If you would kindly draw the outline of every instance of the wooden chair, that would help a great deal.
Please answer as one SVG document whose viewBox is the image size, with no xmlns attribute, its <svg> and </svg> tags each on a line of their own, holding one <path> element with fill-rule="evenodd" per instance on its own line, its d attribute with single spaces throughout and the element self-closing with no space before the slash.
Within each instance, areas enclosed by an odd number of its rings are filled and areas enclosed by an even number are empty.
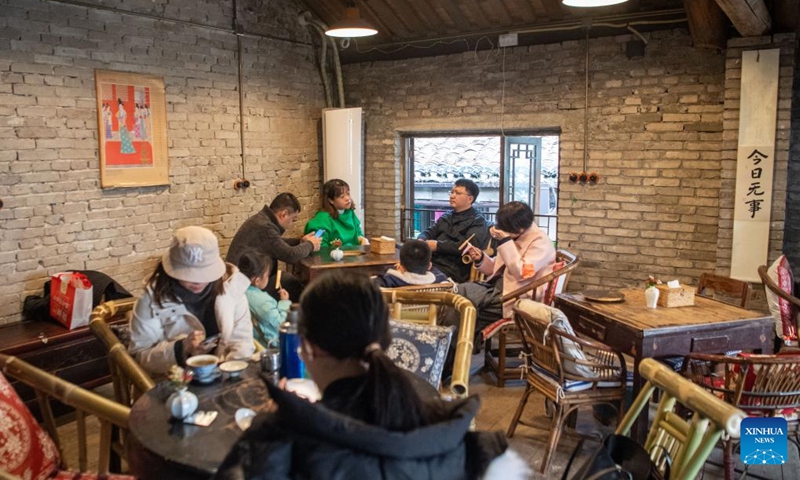
<svg viewBox="0 0 800 480">
<path fill-rule="evenodd" d="M 640 363 L 639 372 L 646 382 L 616 430 L 616 434 L 627 435 L 639 414 L 647 408 L 654 392 L 659 390 L 661 398 L 644 446 L 662 472 L 666 469 L 667 455 L 671 461 L 670 479 L 695 479 L 723 433 L 733 438 L 739 438 L 741 421 L 746 417 L 745 413 L 711 394 L 656 360 L 648 358 Z M 676 412 L 679 404 L 692 412 L 688 421 Z"/>
<path fill-rule="evenodd" d="M 108 321 L 116 317 L 127 314 L 133 308 L 136 299 L 132 297 L 125 299 L 109 301 L 99 305 L 93 310 L 90 319 L 89 326 L 92 331 L 105 346 L 107 350 L 109 363 L 116 401 L 123 405 L 130 406 L 143 394 L 155 386 L 154 382 L 147 372 L 129 355 L 126 347 L 108 325 Z"/>
<path fill-rule="evenodd" d="M 469 378 L 475 328 L 476 311 L 472 303 L 464 297 L 453 293 L 407 290 L 403 287 L 396 289 L 383 289 L 383 297 L 393 312 L 396 303 L 411 305 L 424 305 L 426 309 L 431 305 L 452 307 L 460 314 L 460 323 L 456 345 L 451 384 L 449 388 L 452 394 L 458 397 L 464 397 L 468 395 Z"/>
<path fill-rule="evenodd" d="M 737 280 L 731 278 L 707 273 L 703 273 L 700 277 L 696 291 L 698 295 L 714 299 L 740 307 L 745 309 L 751 293 L 751 286 L 748 282 Z"/>
<path fill-rule="evenodd" d="M 767 273 L 767 266 L 763 265 L 758 267 L 758 274 L 765 288 L 772 292 L 779 297 L 789 302 L 795 310 L 800 309 L 800 299 L 790 294 L 782 289 L 771 279 Z"/>
<path fill-rule="evenodd" d="M 99 473 L 108 473 L 111 455 L 112 426 L 127 431 L 130 408 L 77 386 L 41 370 L 16 357 L 0 354 L 0 365 L 3 373 L 20 381 L 35 391 L 43 420 L 44 428 L 60 453 L 60 468 L 67 468 L 64 458 L 50 401 L 55 400 L 76 409 L 76 416 L 78 435 L 79 467 L 82 472 L 87 470 L 86 415 L 94 415 L 100 422 L 100 438 L 98 468 Z M 16 397 L 19 406 L 23 406 L 22 402 L 1 374 L 0 376 L 4 398 L 10 393 Z M 29 438 L 35 436 L 32 432 Z M 43 456 L 48 456 L 46 451 Z"/>
<path fill-rule="evenodd" d="M 513 320 L 509 318 L 504 318 L 484 328 L 481 332 L 484 345 L 485 368 L 496 375 L 498 387 L 504 387 L 506 380 L 520 378 L 519 367 L 515 365 L 512 369 L 507 366 L 509 354 L 513 347 L 520 347 L 519 333 Z M 541 286 L 546 285 L 546 289 L 541 303 L 552 305 L 555 295 L 565 290 L 572 272 L 580 264 L 577 256 L 563 249 L 556 252 L 556 266 L 561 265 L 551 273 L 501 297 L 502 305 L 510 301 L 514 301 L 535 291 Z M 493 350 L 491 339 L 496 336 L 498 340 L 498 347 Z"/>
<path fill-rule="evenodd" d="M 507 432 L 509 438 L 514 435 L 518 423 L 528 424 L 519 420 L 531 394 L 536 390 L 556 405 L 548 443 L 539 471 L 546 473 L 562 432 L 566 418 L 581 406 L 601 404 L 610 404 L 616 408 L 625 395 L 627 374 L 626 365 L 622 354 L 601 343 L 579 338 L 555 327 L 549 320 L 535 318 L 524 311 L 515 307 L 513 317 L 519 332 L 525 359 L 524 369 L 527 385 Z M 582 355 L 575 350 L 580 348 Z"/>
<path fill-rule="evenodd" d="M 800 353 L 793 355 L 753 355 L 731 356 L 692 353 L 688 355 L 684 364 L 684 374 L 696 384 L 751 416 L 764 417 L 782 417 L 787 419 L 789 438 L 795 445 L 800 453 L 800 376 Z M 734 478 L 735 457 L 733 453 L 736 439 L 732 438 L 724 441 L 724 466 L 726 479 Z"/>
</svg>

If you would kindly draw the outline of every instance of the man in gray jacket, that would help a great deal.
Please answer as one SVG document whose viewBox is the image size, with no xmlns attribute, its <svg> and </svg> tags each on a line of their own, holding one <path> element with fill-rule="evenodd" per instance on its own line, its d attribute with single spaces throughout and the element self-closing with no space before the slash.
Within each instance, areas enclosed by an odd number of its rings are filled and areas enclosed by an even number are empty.
<svg viewBox="0 0 800 480">
<path fill-rule="evenodd" d="M 240 257 L 245 250 L 251 249 L 268 256 L 272 259 L 271 276 L 265 291 L 277 299 L 279 298 L 275 285 L 275 278 L 278 260 L 291 264 L 296 263 L 320 248 L 321 239 L 315 236 L 313 232 L 299 239 L 295 238 L 283 239 L 282 235 L 295 221 L 301 210 L 300 203 L 293 194 L 284 192 L 277 195 L 269 206 L 252 216 L 241 225 L 230 244 L 226 258 L 227 262 L 237 265 Z M 293 302 L 298 301 L 302 290 L 302 284 L 298 278 L 284 271 L 281 277 L 281 286 L 289 292 L 290 298 Z"/>
</svg>

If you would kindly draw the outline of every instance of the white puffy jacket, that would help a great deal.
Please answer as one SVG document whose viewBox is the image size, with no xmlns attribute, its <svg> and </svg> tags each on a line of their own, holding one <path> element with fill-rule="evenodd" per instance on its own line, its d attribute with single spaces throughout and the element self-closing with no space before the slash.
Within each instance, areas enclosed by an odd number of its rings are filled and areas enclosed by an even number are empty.
<svg viewBox="0 0 800 480">
<path fill-rule="evenodd" d="M 145 369 L 154 374 L 163 374 L 169 371 L 170 367 L 177 364 L 174 352 L 174 344 L 188 336 L 194 330 L 205 330 L 198 318 L 188 311 L 184 304 L 176 302 L 164 302 L 162 307 L 154 302 L 152 289 L 148 286 L 145 293 L 137 300 L 130 323 L 131 337 L 129 352 Z M 225 275 L 224 294 L 217 296 L 214 308 L 220 334 L 220 339 L 215 353 L 222 359 L 247 359 L 255 352 L 249 306 L 244 293 L 250 284 L 250 280 L 233 265 L 229 264 Z"/>
</svg>

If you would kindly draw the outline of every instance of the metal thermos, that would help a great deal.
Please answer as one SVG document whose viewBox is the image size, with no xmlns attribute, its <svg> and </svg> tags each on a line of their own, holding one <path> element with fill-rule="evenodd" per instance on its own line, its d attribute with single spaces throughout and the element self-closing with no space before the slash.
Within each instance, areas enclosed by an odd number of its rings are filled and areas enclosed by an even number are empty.
<svg viewBox="0 0 800 480">
<path fill-rule="evenodd" d="M 299 317 L 299 313 L 293 306 L 287 313 L 287 317 L 286 321 L 282 323 L 279 329 L 280 357 L 280 376 L 291 379 L 294 378 L 304 378 L 305 370 L 304 364 L 300 356 L 301 341 L 298 331 Z"/>
</svg>

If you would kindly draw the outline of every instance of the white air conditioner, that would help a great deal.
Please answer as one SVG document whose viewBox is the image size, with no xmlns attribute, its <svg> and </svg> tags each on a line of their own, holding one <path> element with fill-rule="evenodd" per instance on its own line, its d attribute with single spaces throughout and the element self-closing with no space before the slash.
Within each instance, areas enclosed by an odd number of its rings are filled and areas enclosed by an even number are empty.
<svg viewBox="0 0 800 480">
<path fill-rule="evenodd" d="M 324 181 L 337 178 L 346 181 L 350 186 L 351 196 L 356 206 L 356 213 L 362 224 L 362 228 L 366 231 L 366 227 L 364 223 L 363 168 L 362 108 L 338 108 L 336 109 L 324 109 L 322 113 L 323 145 L 323 171 Z"/>
</svg>

